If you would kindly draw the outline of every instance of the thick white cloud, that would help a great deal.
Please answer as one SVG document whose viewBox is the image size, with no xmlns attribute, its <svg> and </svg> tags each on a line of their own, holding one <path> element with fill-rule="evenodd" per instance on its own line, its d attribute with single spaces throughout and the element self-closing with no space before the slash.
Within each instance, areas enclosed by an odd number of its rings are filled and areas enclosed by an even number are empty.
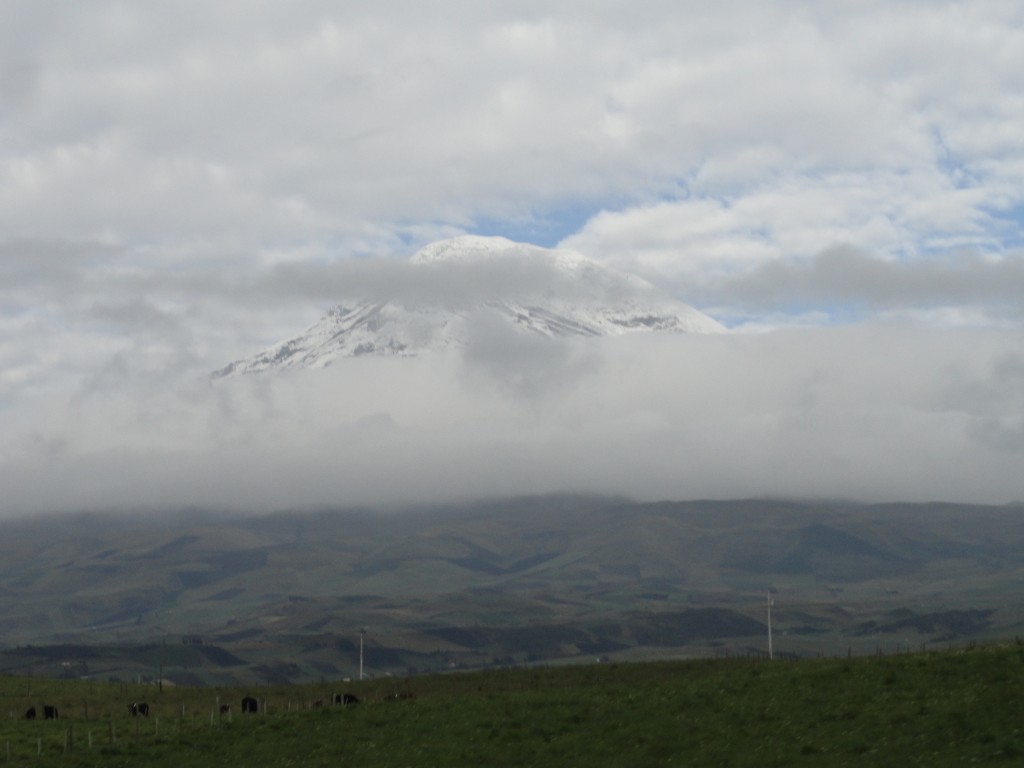
<svg viewBox="0 0 1024 768">
<path fill-rule="evenodd" d="M 354 358 L 325 370 L 283 377 L 247 377 L 215 383 L 125 378 L 125 370 L 103 372 L 108 377 L 65 401 L 39 397 L 9 417 L 0 450 L 6 512 L 77 506 L 221 505 L 252 510 L 300 504 L 432 501 L 471 496 L 573 489 L 625 493 L 644 499 L 775 494 L 844 496 L 862 499 L 938 499 L 1002 502 L 1020 498 L 1018 469 L 1024 450 L 1024 345 L 1017 333 L 902 331 L 886 326 L 738 336 L 670 336 L 582 342 L 557 349 L 538 344 L 496 356 L 491 343 L 458 355 L 405 360 Z"/>
<path fill-rule="evenodd" d="M 161 8 L 102 1 L 71 9 L 49 3 L 22 2 L 1 32 L 0 87 L 13 107 L 2 116 L 0 224 L 11 235 L 113 238 L 122 242 L 190 244 L 209 239 L 263 249 L 271 244 L 335 243 L 344 251 L 395 243 L 391 238 L 418 224 L 472 226 L 482 218 L 543 216 L 553 206 L 572 204 L 613 211 L 663 198 L 724 201 L 742 231 L 757 228 L 759 212 L 781 178 L 786 237 L 773 244 L 785 254 L 809 200 L 822 193 L 835 218 L 803 237 L 812 252 L 835 245 L 834 238 L 865 227 L 866 207 L 894 231 L 875 235 L 887 249 L 912 248 L 903 219 L 943 220 L 955 238 L 976 235 L 974 223 L 987 208 L 1021 203 L 1013 165 L 1021 160 L 1022 16 L 1014 4 L 921 2 L 829 6 L 791 2 L 650 3 L 639 9 L 603 3 L 346 3 L 298 2 L 283 10 L 252 2 L 183 3 Z M 928 211 L 905 210 L 922 192 Z M 939 201 L 949 186 L 969 199 Z M 937 213 L 952 210 L 961 226 Z"/>
<path fill-rule="evenodd" d="M 1001 225 L 986 208 L 994 202 L 982 189 L 958 189 L 947 176 L 931 170 L 920 173 L 841 173 L 824 177 L 786 177 L 733 198 L 695 198 L 636 207 L 597 215 L 579 232 L 562 243 L 655 278 L 672 279 L 699 291 L 702 283 L 762 267 L 771 262 L 806 260 L 836 246 L 855 246 L 887 259 L 912 258 L 936 252 L 945 254 L 968 248 L 1001 252 L 1004 238 Z"/>
</svg>

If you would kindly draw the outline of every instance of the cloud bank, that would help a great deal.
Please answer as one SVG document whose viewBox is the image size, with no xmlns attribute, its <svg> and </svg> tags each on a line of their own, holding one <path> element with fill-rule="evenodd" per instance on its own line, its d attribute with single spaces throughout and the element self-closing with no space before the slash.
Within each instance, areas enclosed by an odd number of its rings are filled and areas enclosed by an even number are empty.
<svg viewBox="0 0 1024 768">
<path fill-rule="evenodd" d="M 886 499 L 1007 502 L 1020 498 L 1018 467 L 1024 453 L 1024 345 L 1018 333 L 913 330 L 863 327 L 726 336 L 657 336 L 551 343 L 522 336 L 519 348 L 496 353 L 492 337 L 457 354 L 411 359 L 347 359 L 325 370 L 274 377 L 255 376 L 212 383 L 198 379 L 95 386 L 66 401 L 41 396 L 6 418 L 0 465 L 7 513 L 67 508 L 209 505 L 254 511 L 311 504 L 415 503 L 507 494 L 573 490 L 627 494 L 642 499 L 724 497 L 770 494 Z"/>
</svg>

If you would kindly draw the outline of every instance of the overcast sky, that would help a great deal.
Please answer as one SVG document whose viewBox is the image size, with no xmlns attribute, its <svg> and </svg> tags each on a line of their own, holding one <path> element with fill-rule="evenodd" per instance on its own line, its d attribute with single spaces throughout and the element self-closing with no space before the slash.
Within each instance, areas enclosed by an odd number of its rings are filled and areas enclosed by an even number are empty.
<svg viewBox="0 0 1024 768">
<path fill-rule="evenodd" d="M 627 493 L 640 499 L 773 494 L 1008 502 L 1024 493 L 1024 6 L 1014 0 L 817 3 L 797 0 L 500 2 L 174 2 L 0 0 L 0 514 L 105 506 L 220 505 L 253 510 L 314 503 L 372 503 L 565 490 Z M 546 345 L 486 332 L 467 350 L 429 361 L 355 360 L 309 375 L 210 384 L 206 373 L 303 330 L 347 290 L 410 295 L 439 289 L 415 282 L 407 260 L 421 245 L 464 232 L 574 249 L 706 311 L 731 329 L 727 335 Z"/>
</svg>

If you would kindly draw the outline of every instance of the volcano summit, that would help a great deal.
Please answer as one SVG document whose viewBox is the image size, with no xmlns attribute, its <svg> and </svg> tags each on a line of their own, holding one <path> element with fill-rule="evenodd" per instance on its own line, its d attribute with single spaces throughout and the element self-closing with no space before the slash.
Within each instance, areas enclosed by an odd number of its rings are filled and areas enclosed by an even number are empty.
<svg viewBox="0 0 1024 768">
<path fill-rule="evenodd" d="M 725 330 L 717 321 L 690 306 L 659 295 L 652 285 L 640 278 L 615 271 L 576 252 L 563 249 L 547 249 L 495 237 L 465 236 L 426 245 L 408 263 L 407 279 L 390 296 L 354 297 L 337 305 L 307 330 L 250 358 L 233 362 L 214 374 L 215 378 L 277 370 L 326 367 L 339 358 L 364 355 L 411 356 L 464 345 L 474 328 L 486 323 L 503 325 L 515 332 L 550 337 L 589 337 L 614 336 L 637 332 L 717 333 Z"/>
</svg>

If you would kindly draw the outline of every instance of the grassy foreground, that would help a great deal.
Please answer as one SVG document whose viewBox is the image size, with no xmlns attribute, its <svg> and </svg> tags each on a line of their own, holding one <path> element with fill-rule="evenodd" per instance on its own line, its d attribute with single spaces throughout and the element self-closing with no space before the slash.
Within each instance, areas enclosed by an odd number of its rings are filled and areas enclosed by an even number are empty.
<svg viewBox="0 0 1024 768">
<path fill-rule="evenodd" d="M 51 766 L 375 766 L 757 766 L 869 766 L 1024 765 L 1024 643 L 1005 646 L 905 656 L 794 661 L 720 660 L 524 669 L 333 685 L 235 690 L 135 687 L 87 681 L 54 681 L 0 678 L 0 764 Z M 313 701 L 344 689 L 363 699 L 358 706 L 312 708 Z M 57 704 L 62 720 L 23 720 L 26 707 Z M 246 692 L 267 700 L 266 714 L 241 715 L 239 701 Z M 131 720 L 125 703 L 145 699 L 151 706 L 151 718 Z M 215 713 L 217 704 L 231 701 L 231 716 Z M 386 701 L 395 691 L 416 697 Z"/>
</svg>

